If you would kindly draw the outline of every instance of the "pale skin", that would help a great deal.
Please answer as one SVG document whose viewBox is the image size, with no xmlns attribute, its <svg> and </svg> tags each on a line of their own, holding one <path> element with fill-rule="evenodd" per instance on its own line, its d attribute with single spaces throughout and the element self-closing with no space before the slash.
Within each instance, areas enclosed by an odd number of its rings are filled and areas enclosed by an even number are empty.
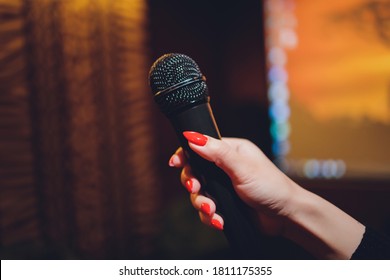
<svg viewBox="0 0 390 280">
<path fill-rule="evenodd" d="M 331 203 L 296 184 L 276 167 L 263 153 L 259 148 L 248 140 L 236 138 L 224 138 L 220 140 L 207 136 L 203 136 L 205 141 L 202 146 L 189 140 L 190 148 L 204 158 L 213 162 L 227 173 L 231 179 L 236 192 L 241 199 L 252 208 L 256 218 L 253 222 L 258 224 L 263 232 L 270 235 L 278 235 L 289 239 L 301 246 L 318 259 L 350 259 L 361 241 L 365 230 L 365 226 Z M 216 213 L 216 205 L 211 199 L 202 194 L 200 182 L 193 175 L 184 155 L 183 151 L 180 147 L 171 158 L 169 162 L 170 166 L 182 169 L 180 178 L 182 183 L 189 191 L 192 204 L 199 212 L 200 220 L 205 224 L 221 229 L 224 222 L 221 216 Z M 216 227 L 216 221 L 222 226 Z"/>
</svg>

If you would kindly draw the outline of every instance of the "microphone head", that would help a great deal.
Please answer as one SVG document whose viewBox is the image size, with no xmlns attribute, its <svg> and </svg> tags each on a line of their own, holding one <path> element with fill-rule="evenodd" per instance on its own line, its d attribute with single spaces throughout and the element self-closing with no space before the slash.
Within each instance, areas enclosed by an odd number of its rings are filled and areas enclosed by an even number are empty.
<svg viewBox="0 0 390 280">
<path fill-rule="evenodd" d="M 165 54 L 155 61 L 150 70 L 149 75 L 149 82 L 156 102 L 164 113 L 169 115 L 180 110 L 209 100 L 208 91 L 205 79 L 195 61 L 183 54 L 172 53 L 170 54 Z"/>
</svg>

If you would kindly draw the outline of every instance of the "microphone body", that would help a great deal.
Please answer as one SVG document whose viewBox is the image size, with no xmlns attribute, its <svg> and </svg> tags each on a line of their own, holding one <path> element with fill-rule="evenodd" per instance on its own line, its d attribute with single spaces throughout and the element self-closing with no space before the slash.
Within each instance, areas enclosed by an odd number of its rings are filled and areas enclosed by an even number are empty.
<svg viewBox="0 0 390 280">
<path fill-rule="evenodd" d="M 183 131 L 194 131 L 220 139 L 221 137 L 217 126 L 209 103 L 203 103 L 190 108 L 177 114 L 173 115 L 169 118 L 176 132 L 178 138 L 195 176 L 200 180 L 204 192 L 208 196 L 216 203 L 217 211 L 224 219 L 224 233 L 234 253 L 242 258 L 252 259 L 261 257 L 260 233 L 251 219 L 250 209 L 236 194 L 230 178 L 218 167 L 215 164 L 204 159 L 194 152 L 189 148 L 187 139 L 183 135 Z"/>
<path fill-rule="evenodd" d="M 187 141 L 183 135 L 183 131 L 194 131 L 220 139 L 221 137 L 210 106 L 208 92 L 204 77 L 196 63 L 186 55 L 178 54 L 166 54 L 158 59 L 152 66 L 149 75 L 149 80 L 154 96 L 154 100 L 171 122 L 195 176 L 200 180 L 204 192 L 216 202 L 217 212 L 224 218 L 224 233 L 236 256 L 245 259 L 263 258 L 266 245 L 262 236 L 251 217 L 250 209 L 236 194 L 230 178 L 218 167 L 213 163 L 202 158 L 190 149 Z"/>
</svg>

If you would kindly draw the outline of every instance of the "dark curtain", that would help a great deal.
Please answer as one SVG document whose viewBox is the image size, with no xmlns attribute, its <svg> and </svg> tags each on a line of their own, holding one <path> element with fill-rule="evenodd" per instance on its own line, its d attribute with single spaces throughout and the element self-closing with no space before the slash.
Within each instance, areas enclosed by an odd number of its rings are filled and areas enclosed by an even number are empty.
<svg viewBox="0 0 390 280">
<path fill-rule="evenodd" d="M 146 2 L 141 0 L 0 0 L 0 225 L 0 236 L 2 257 L 13 258 L 149 258 L 155 253 L 159 226 L 160 191 L 157 167 L 154 158 L 153 140 L 152 101 L 147 83 L 149 64 L 147 9 Z"/>
</svg>

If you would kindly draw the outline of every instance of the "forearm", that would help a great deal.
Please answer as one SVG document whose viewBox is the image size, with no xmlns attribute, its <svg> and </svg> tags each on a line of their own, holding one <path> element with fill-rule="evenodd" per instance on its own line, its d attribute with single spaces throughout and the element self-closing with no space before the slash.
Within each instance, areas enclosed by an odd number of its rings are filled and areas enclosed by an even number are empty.
<svg viewBox="0 0 390 280">
<path fill-rule="evenodd" d="M 284 236 L 298 244 L 316 257 L 322 259 L 349 259 L 359 245 L 365 230 L 365 226 L 326 200 L 300 187 L 294 183 L 294 192 L 288 206 L 288 213 Z"/>
</svg>

